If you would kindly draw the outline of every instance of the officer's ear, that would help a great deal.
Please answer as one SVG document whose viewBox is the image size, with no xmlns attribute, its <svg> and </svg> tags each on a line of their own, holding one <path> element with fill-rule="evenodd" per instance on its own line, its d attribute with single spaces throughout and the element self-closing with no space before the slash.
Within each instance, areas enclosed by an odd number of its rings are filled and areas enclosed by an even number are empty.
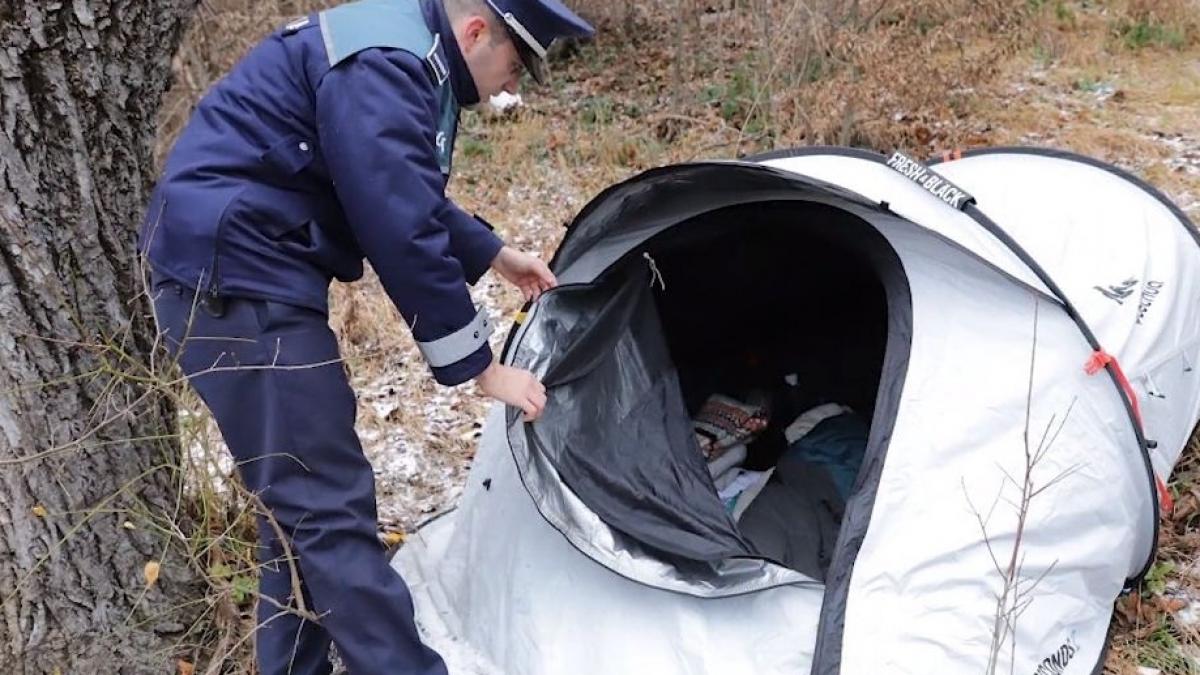
<svg viewBox="0 0 1200 675">
<path fill-rule="evenodd" d="M 469 53 L 482 43 L 491 40 L 491 28 L 489 23 L 484 17 L 477 15 L 466 15 L 460 21 L 457 38 L 464 53 Z"/>
</svg>

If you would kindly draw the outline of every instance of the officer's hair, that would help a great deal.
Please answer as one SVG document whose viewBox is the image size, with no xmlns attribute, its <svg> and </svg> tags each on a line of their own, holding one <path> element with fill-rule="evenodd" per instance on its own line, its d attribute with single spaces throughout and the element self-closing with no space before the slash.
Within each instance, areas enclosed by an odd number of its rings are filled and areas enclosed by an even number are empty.
<svg viewBox="0 0 1200 675">
<path fill-rule="evenodd" d="M 477 15 L 485 18 L 488 22 L 493 43 L 507 39 L 508 34 L 500 19 L 490 5 L 484 0 L 443 0 L 443 4 L 449 17 L 452 21 L 461 17 L 471 15 Z"/>
</svg>

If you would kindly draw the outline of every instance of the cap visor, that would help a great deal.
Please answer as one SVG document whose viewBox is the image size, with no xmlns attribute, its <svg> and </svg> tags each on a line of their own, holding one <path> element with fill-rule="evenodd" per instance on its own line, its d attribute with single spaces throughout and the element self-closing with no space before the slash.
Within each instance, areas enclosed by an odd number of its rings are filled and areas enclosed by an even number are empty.
<svg viewBox="0 0 1200 675">
<path fill-rule="evenodd" d="M 545 60 L 541 58 L 517 35 L 510 33 L 510 35 L 526 70 L 538 85 L 545 85 L 548 78 L 547 68 Z"/>
</svg>

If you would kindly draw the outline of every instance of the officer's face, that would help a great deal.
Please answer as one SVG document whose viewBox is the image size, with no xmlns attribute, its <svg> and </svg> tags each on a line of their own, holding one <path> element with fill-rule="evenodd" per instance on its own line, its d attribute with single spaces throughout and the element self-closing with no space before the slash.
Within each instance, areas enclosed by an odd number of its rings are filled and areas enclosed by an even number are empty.
<svg viewBox="0 0 1200 675">
<path fill-rule="evenodd" d="M 492 96 L 504 91 L 515 94 L 523 68 L 522 62 L 515 46 L 503 28 L 491 26 L 483 17 L 473 16 L 464 19 L 460 25 L 458 39 L 461 50 L 482 101 L 486 101 Z"/>
</svg>

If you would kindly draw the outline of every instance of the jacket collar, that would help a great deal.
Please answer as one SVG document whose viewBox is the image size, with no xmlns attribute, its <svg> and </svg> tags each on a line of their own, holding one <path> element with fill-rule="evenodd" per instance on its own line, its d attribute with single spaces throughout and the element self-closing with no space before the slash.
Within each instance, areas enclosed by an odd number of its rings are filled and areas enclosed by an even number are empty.
<svg viewBox="0 0 1200 675">
<path fill-rule="evenodd" d="M 467 107 L 479 103 L 480 97 L 467 65 L 463 57 L 452 28 L 451 23 L 440 0 L 421 0 L 422 13 L 431 32 L 439 35 L 448 71 L 450 83 L 456 99 L 460 107 Z"/>
</svg>

